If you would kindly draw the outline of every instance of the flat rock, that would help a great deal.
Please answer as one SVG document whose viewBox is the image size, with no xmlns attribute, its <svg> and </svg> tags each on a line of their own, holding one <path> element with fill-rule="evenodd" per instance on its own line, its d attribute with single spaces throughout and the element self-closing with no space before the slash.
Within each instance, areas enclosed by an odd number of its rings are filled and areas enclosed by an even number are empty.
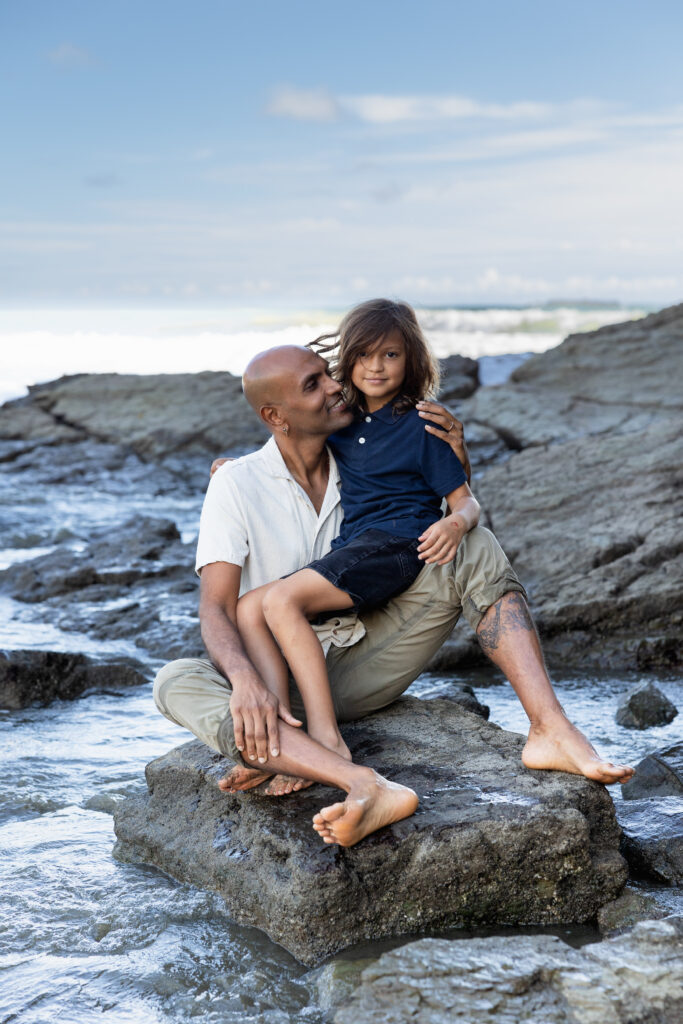
<svg viewBox="0 0 683 1024">
<path fill-rule="evenodd" d="M 642 922 L 625 935 L 575 949 L 549 935 L 500 937 L 466 940 L 423 939 L 386 953 L 362 972 L 361 983 L 350 1002 L 335 1013 L 334 1024 L 449 1024 L 456 1020 L 465 1024 L 624 1024 L 673 1024 L 683 1018 L 683 919 L 674 917 L 663 920 Z"/>
<path fill-rule="evenodd" d="M 142 666 L 131 661 L 97 662 L 79 653 L 27 650 L 0 651 L 0 708 L 14 710 L 21 709 L 35 703 L 45 705 L 56 699 L 73 700 L 92 690 L 116 690 L 146 683 L 148 679 Z"/>
<path fill-rule="evenodd" d="M 627 783 L 622 786 L 622 797 L 627 800 L 637 799 L 645 797 L 672 796 L 683 797 L 683 741 L 655 751 L 648 755 L 637 764 L 634 777 Z"/>
<path fill-rule="evenodd" d="M 681 885 L 683 881 L 683 800 L 677 797 L 660 797 L 651 799 L 632 800 L 619 803 L 617 812 L 619 823 L 623 830 L 621 849 L 629 864 L 630 873 L 636 877 L 643 877 L 669 885 Z"/>
<path fill-rule="evenodd" d="M 519 761 L 524 738 L 482 720 L 449 700 L 404 698 L 380 713 L 342 728 L 355 759 L 416 790 L 421 804 L 415 816 L 377 832 L 349 850 L 323 844 L 310 825 L 314 812 L 339 798 L 339 792 L 317 785 L 288 799 L 270 800 L 252 793 L 226 796 L 216 786 L 228 762 L 197 741 L 182 745 L 146 767 L 148 793 L 126 799 L 115 810 L 116 854 L 121 859 L 154 865 L 178 879 L 219 892 L 236 921 L 258 927 L 308 965 L 361 940 L 455 926 L 588 921 L 601 905 L 614 899 L 626 880 L 625 864 L 618 851 L 619 834 L 610 797 L 604 787 L 577 776 L 525 770 Z"/>
<path fill-rule="evenodd" d="M 678 713 L 677 708 L 662 692 L 655 684 L 650 681 L 632 688 L 620 702 L 615 715 L 617 723 L 628 728 L 641 729 L 668 724 L 675 718 Z"/>
</svg>

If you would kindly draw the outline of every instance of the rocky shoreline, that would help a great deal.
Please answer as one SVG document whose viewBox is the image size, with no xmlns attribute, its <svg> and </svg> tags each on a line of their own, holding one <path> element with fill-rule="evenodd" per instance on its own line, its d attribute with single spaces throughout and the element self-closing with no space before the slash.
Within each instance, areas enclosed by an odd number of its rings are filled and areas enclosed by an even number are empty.
<svg viewBox="0 0 683 1024">
<path fill-rule="evenodd" d="M 438 1021 L 460 1011 L 480 1019 L 528 1019 L 543 1024 L 659 1021 L 679 1012 L 680 921 L 667 915 L 683 879 L 680 803 L 683 784 L 680 743 L 650 753 L 615 809 L 606 790 L 579 777 L 524 771 L 519 760 L 522 738 L 486 722 L 488 710 L 468 687 L 448 684 L 447 699 L 404 699 L 378 715 L 343 728 L 348 744 L 369 764 L 418 790 L 422 803 L 416 816 L 373 835 L 351 851 L 321 846 L 309 823 L 314 811 L 337 796 L 320 786 L 277 804 L 252 794 L 227 798 L 215 785 L 225 768 L 223 759 L 196 741 L 176 748 L 147 766 L 147 789 L 114 801 L 119 860 L 150 865 L 222 896 L 233 919 L 262 929 L 307 965 L 355 943 L 452 927 L 477 928 L 595 921 L 611 939 L 579 952 L 549 936 L 418 942 L 359 964 L 338 959 L 310 976 L 329 1018 Z M 0 654 L 0 706 L 10 711 L 99 691 L 116 694 L 146 682 L 162 659 L 203 654 L 197 619 L 193 532 L 212 457 L 220 453 L 241 454 L 265 439 L 231 374 L 208 374 L 143 377 L 79 375 L 32 388 L 27 397 L 0 407 L 0 462 L 16 515 L 5 520 L 15 557 L 0 574 L 0 600 L 33 635 L 56 629 L 62 646 L 54 651 L 15 649 Z M 674 370 L 683 338 L 683 305 L 639 320 L 568 338 L 560 347 L 523 363 L 504 386 L 480 388 L 475 361 L 451 357 L 445 364 L 443 396 L 465 423 L 473 461 L 475 494 L 527 587 L 551 664 L 620 670 L 671 669 L 680 664 L 682 551 L 675 524 L 680 508 L 680 397 Z M 459 625 L 430 666 L 440 676 L 482 660 L 471 633 Z M 43 501 L 94 507 L 47 534 L 30 501 L 37 492 Z M 631 694 L 628 721 L 638 729 L 676 713 L 663 699 L 656 710 Z M 405 978 L 393 1003 L 385 982 L 399 970 Z M 652 984 L 638 974 L 642 961 L 658 966 Z M 615 954 L 628 962 L 628 978 L 606 962 Z M 526 963 L 511 973 L 507 962 L 523 948 Z M 643 890 L 641 886 L 666 886 L 670 901 Z"/>
</svg>

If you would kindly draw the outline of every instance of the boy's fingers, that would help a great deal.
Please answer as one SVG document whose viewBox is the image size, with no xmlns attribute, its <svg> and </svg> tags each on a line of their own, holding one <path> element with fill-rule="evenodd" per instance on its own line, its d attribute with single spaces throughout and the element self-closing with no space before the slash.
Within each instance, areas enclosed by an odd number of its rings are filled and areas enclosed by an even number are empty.
<svg viewBox="0 0 683 1024">
<path fill-rule="evenodd" d="M 278 711 L 278 716 L 288 724 L 295 727 L 301 727 L 304 723 L 293 716 L 291 712 L 280 704 Z"/>
</svg>

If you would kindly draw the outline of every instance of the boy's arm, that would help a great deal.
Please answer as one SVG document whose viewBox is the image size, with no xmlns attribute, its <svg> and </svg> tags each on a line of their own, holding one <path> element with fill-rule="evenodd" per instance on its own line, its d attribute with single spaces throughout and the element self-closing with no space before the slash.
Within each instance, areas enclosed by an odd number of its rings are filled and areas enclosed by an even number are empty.
<svg viewBox="0 0 683 1024">
<path fill-rule="evenodd" d="M 426 529 L 419 538 L 420 543 L 418 547 L 419 558 L 428 563 L 446 564 L 454 558 L 462 537 L 479 522 L 480 506 L 471 491 L 469 485 L 465 483 L 444 497 L 449 507 L 449 514 Z"/>
</svg>

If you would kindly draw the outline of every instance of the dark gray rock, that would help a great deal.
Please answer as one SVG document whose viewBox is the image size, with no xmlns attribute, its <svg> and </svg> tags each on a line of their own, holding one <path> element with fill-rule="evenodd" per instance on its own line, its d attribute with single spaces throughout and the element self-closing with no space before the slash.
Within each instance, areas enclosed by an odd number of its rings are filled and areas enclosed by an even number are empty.
<svg viewBox="0 0 683 1024">
<path fill-rule="evenodd" d="M 56 699 L 73 700 L 92 690 L 113 691 L 145 683 L 149 680 L 142 666 L 132 661 L 96 662 L 83 655 L 49 651 L 20 650 L 16 651 L 0 651 L 0 708 L 15 710 L 23 708 L 35 703 L 45 705 Z"/>
<path fill-rule="evenodd" d="M 441 384 L 439 400 L 447 404 L 454 401 L 468 397 L 474 393 L 479 385 L 479 368 L 476 360 L 458 355 L 452 355 L 440 361 L 441 371 Z"/>
<path fill-rule="evenodd" d="M 645 799 L 620 802 L 617 809 L 618 819 L 623 831 L 621 849 L 629 864 L 630 873 L 636 877 L 644 877 L 669 885 L 680 885 L 683 881 L 683 800 L 676 797 L 661 797 L 653 799 Z"/>
<path fill-rule="evenodd" d="M 602 1024 L 675 1024 L 683 1019 L 683 919 L 673 918 L 642 922 L 629 933 L 575 950 L 552 935 L 522 936 L 461 940 L 424 939 L 383 954 L 377 962 L 365 969 L 351 1001 L 335 1013 L 334 1024 L 444 1024 L 459 1020 L 464 1024 Z"/>
<path fill-rule="evenodd" d="M 310 823 L 318 809 L 340 798 L 337 790 L 317 786 L 286 799 L 270 800 L 252 793 L 226 797 L 216 785 L 226 769 L 226 760 L 196 741 L 182 746 L 147 766 L 148 793 L 125 800 L 115 809 L 116 853 L 119 858 L 155 865 L 178 879 L 221 893 L 234 919 L 261 929 L 308 965 L 357 941 L 458 925 L 570 922 L 591 920 L 601 905 L 615 898 L 627 878 L 612 803 L 604 787 L 574 775 L 525 770 L 519 761 L 524 738 L 493 726 L 448 700 L 423 701 L 405 697 L 384 711 L 342 728 L 355 759 L 416 790 L 421 804 L 415 816 L 377 832 L 349 850 L 322 844 Z"/>
<path fill-rule="evenodd" d="M 50 444 L 88 439 L 122 446 L 147 461 L 158 461 L 181 454 L 207 457 L 228 449 L 236 451 L 253 448 L 267 439 L 268 434 L 245 400 L 241 388 L 241 379 L 226 372 L 206 372 L 197 374 L 128 375 L 124 374 L 79 374 L 29 388 L 29 396 L 5 404 L 0 411 L 0 439 L 39 441 Z"/>
<path fill-rule="evenodd" d="M 636 765 L 636 773 L 630 781 L 622 786 L 622 795 L 625 800 L 639 799 L 644 797 L 675 796 L 683 797 L 683 741 L 658 750 L 648 755 Z"/>
<path fill-rule="evenodd" d="M 597 915 L 597 921 L 599 929 L 602 935 L 610 935 L 620 933 L 631 928 L 640 921 L 659 919 L 666 916 L 668 912 L 659 906 L 656 898 L 652 895 L 634 888 L 628 884 L 616 900 L 600 908 Z"/>
<path fill-rule="evenodd" d="M 137 517 L 113 530 L 107 528 L 94 530 L 81 551 L 62 544 L 52 552 L 28 561 L 16 563 L 0 573 L 0 590 L 17 600 L 33 606 L 36 625 L 46 619 L 64 631 L 88 634 L 90 640 L 129 641 L 140 653 L 167 660 L 182 656 L 204 656 L 198 618 L 198 581 L 193 571 L 194 545 L 182 544 L 176 525 L 170 520 Z"/>
<path fill-rule="evenodd" d="M 617 723 L 625 727 L 636 729 L 643 729 L 655 726 L 668 724 L 675 718 L 678 712 L 674 704 L 651 681 L 644 684 L 640 684 L 629 691 L 620 702 L 615 715 Z"/>
<path fill-rule="evenodd" d="M 508 460 L 475 474 L 473 488 L 483 508 L 482 523 L 492 527 L 528 590 L 550 663 L 665 670 L 680 663 L 683 641 L 680 595 L 683 590 L 683 542 L 677 525 L 683 514 L 680 420 L 683 401 L 677 367 L 683 341 L 683 308 L 682 304 L 641 319 L 569 337 L 560 346 L 525 362 L 505 385 L 481 388 L 458 409 L 467 431 L 484 427 L 498 435 L 508 447 Z"/>
</svg>

